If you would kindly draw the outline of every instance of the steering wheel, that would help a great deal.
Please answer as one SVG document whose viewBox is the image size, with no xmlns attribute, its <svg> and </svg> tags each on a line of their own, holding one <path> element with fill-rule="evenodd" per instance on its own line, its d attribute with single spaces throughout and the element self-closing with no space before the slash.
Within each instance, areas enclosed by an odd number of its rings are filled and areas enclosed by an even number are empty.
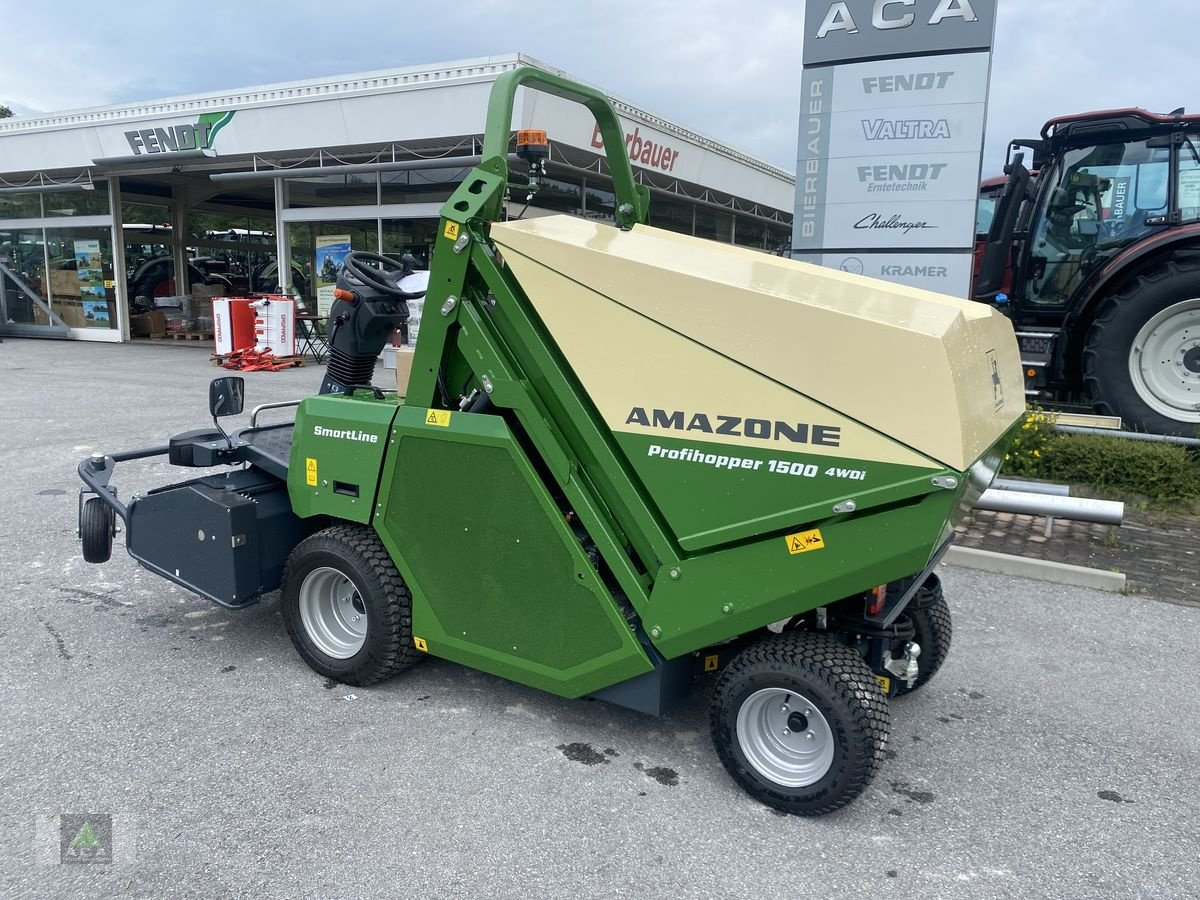
<svg viewBox="0 0 1200 900">
<path fill-rule="evenodd" d="M 422 293 L 412 293 L 401 290 L 393 279 L 388 276 L 389 271 L 404 273 L 404 265 L 396 260 L 376 253 L 364 251 L 353 251 L 344 256 L 343 267 L 348 275 L 363 284 L 386 294 L 406 300 L 420 299 Z M 379 269 L 369 263 L 379 263 Z"/>
</svg>

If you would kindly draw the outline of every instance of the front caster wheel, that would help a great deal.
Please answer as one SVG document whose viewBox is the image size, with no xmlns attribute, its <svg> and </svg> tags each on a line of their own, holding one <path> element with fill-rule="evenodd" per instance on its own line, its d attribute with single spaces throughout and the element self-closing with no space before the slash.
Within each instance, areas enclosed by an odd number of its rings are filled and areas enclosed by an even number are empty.
<svg viewBox="0 0 1200 900">
<path fill-rule="evenodd" d="M 98 497 L 90 497 L 83 503 L 80 513 L 79 531 L 81 540 L 83 557 L 87 563 L 103 563 L 108 561 L 111 557 L 115 527 L 115 514 L 112 508 Z"/>
<path fill-rule="evenodd" d="M 298 544 L 289 557 L 282 584 L 282 612 L 289 635 L 301 657 L 317 673 L 347 684 L 365 686 L 392 676 L 420 659 L 421 654 L 414 648 L 411 630 L 411 594 L 379 538 L 371 529 L 362 526 L 338 525 L 318 532 Z"/>
<path fill-rule="evenodd" d="M 887 701 L 869 668 L 855 651 L 824 634 L 794 632 L 762 640 L 746 649 L 728 666 L 715 687 L 711 710 L 711 728 L 716 751 L 727 771 L 751 796 L 783 812 L 806 816 L 822 815 L 842 807 L 857 797 L 871 780 L 883 756 L 889 730 Z"/>
</svg>

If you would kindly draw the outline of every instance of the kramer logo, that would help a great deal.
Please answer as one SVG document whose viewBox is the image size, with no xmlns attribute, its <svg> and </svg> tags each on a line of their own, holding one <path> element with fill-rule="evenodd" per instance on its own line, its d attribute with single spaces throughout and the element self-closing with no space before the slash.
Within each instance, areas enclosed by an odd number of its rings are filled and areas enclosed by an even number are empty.
<svg viewBox="0 0 1200 900">
<path fill-rule="evenodd" d="M 700 412 L 690 414 L 683 411 L 653 408 L 633 407 L 625 422 L 647 428 L 664 429 L 751 438 L 766 441 L 786 440 L 793 443 L 833 447 L 840 447 L 840 427 L 723 415 L 711 415 Z"/>
<path fill-rule="evenodd" d="M 329 429 L 319 425 L 315 425 L 313 431 L 314 436 L 335 438 L 357 442 L 374 444 L 379 442 L 379 436 L 352 429 L 348 430 Z"/>
<path fill-rule="evenodd" d="M 909 277 L 932 278 L 948 278 L 948 267 L 939 265 L 882 265 L 880 271 L 881 277 Z"/>
<path fill-rule="evenodd" d="M 950 139 L 951 134 L 948 122 L 944 119 L 899 119 L 895 120 L 877 119 L 861 119 L 865 140 L 872 141 L 905 140 L 918 139 Z"/>
<path fill-rule="evenodd" d="M 193 150 L 211 149 L 218 133 L 234 117 L 234 111 L 202 114 L 195 124 L 176 125 L 128 131 L 124 133 L 134 155 L 157 154 Z"/>
</svg>

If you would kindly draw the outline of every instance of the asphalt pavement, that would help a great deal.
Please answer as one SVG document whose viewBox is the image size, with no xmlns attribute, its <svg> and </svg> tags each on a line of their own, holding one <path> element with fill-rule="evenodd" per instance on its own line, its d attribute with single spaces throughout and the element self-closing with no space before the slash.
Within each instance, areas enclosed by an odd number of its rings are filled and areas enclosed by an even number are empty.
<svg viewBox="0 0 1200 900">
<path fill-rule="evenodd" d="M 224 611 L 136 567 L 119 544 L 109 565 L 86 565 L 75 536 L 78 460 L 89 453 L 160 444 L 173 432 L 205 426 L 209 364 L 202 349 L 168 346 L 118 346 L 9 339 L 0 345 L 0 549 L 0 584 L 7 608 L 0 625 L 0 896 L 9 897 L 946 897 L 1184 898 L 1200 896 L 1200 693 L 1194 688 L 1200 609 L 953 569 L 942 570 L 956 628 L 950 657 L 938 677 L 914 696 L 895 700 L 889 756 L 874 782 L 853 805 L 820 820 L 781 816 L 743 794 L 721 768 L 708 737 L 706 686 L 699 684 L 683 710 L 658 720 L 599 702 L 567 701 L 431 658 L 382 686 L 364 689 L 330 683 L 305 668 L 288 641 L 275 595 L 247 611 Z M 112 816 L 112 863 L 59 863 L 62 816 Z M 248 405 L 315 392 L 321 368 L 248 375 Z M 120 475 L 124 495 L 177 478 L 167 465 L 130 466 Z"/>
</svg>

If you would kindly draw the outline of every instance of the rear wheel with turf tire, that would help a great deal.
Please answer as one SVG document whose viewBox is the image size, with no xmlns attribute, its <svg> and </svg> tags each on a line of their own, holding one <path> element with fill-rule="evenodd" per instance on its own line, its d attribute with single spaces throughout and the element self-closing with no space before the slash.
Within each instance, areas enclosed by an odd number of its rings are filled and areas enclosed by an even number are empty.
<svg viewBox="0 0 1200 900">
<path fill-rule="evenodd" d="M 889 731 L 888 703 L 870 669 L 856 651 L 824 634 L 793 632 L 761 640 L 742 651 L 725 670 L 714 689 L 710 718 L 713 741 L 720 760 L 736 782 L 759 801 L 787 813 L 812 817 L 834 811 L 855 799 L 872 779 L 883 755 Z"/>
<path fill-rule="evenodd" d="M 312 669 L 322 675 L 347 684 L 365 686 L 393 676 L 422 657 L 413 644 L 411 628 L 411 594 L 375 531 L 360 525 L 338 525 L 320 531 L 298 544 L 289 557 L 282 583 L 282 611 L 287 630 L 299 654 Z"/>
<path fill-rule="evenodd" d="M 1105 301 L 1088 333 L 1083 354 L 1084 383 L 1098 411 L 1121 417 L 1126 427 L 1155 433 L 1193 436 L 1200 427 L 1200 261 L 1174 256 L 1148 273 L 1141 275 Z"/>
<path fill-rule="evenodd" d="M 91 497 L 84 502 L 80 514 L 80 534 L 83 557 L 87 563 L 103 563 L 108 561 L 111 557 L 115 527 L 115 512 L 100 497 Z"/>
<path fill-rule="evenodd" d="M 918 590 L 905 612 L 915 628 L 914 641 L 922 648 L 918 660 L 918 676 L 911 686 L 898 680 L 895 692 L 897 696 L 915 691 L 931 680 L 938 671 L 948 655 L 952 637 L 952 619 L 948 605 L 944 597 L 940 581 L 936 575 L 931 575 Z"/>
</svg>

